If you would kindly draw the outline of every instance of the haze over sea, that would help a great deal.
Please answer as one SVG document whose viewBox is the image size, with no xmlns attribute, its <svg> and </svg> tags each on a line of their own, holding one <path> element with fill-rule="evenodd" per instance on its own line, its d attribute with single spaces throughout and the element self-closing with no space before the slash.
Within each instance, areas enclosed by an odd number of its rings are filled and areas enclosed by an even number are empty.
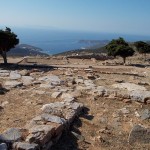
<svg viewBox="0 0 150 150">
<path fill-rule="evenodd" d="M 149 7 L 150 5 L 150 0 L 42 0 L 1 0 L 0 9 L 3 13 L 0 17 L 0 29 L 5 29 L 5 27 L 10 27 L 18 36 L 20 40 L 20 43 L 32 45 L 41 48 L 46 52 L 50 54 L 53 54 L 69 50 L 82 48 L 87 47 L 92 45 L 85 42 L 79 43 L 80 40 L 111 40 L 114 38 L 123 37 L 127 41 L 150 40 L 150 21 L 149 17 L 150 11 Z"/>
<path fill-rule="evenodd" d="M 95 43 L 78 42 L 81 40 L 112 40 L 113 38 L 124 37 L 125 39 L 126 40 L 132 42 L 132 41 L 141 40 L 150 40 L 150 38 L 149 36 L 131 35 L 120 34 L 112 33 L 89 32 L 75 31 L 59 30 L 51 29 L 52 30 L 46 29 L 40 29 L 22 28 L 14 28 L 13 30 L 16 32 L 20 40 L 20 43 L 25 44 L 27 44 L 41 48 L 43 51 L 44 52 L 50 54 L 54 54 L 70 50 L 79 49 L 89 47 L 95 45 Z"/>
</svg>

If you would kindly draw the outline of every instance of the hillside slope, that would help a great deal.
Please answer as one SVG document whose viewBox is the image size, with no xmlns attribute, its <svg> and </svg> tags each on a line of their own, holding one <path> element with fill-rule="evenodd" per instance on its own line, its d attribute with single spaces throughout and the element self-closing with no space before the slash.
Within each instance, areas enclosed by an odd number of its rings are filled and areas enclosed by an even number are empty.
<svg viewBox="0 0 150 150">
<path fill-rule="evenodd" d="M 40 48 L 25 44 L 20 44 L 18 45 L 14 48 L 12 49 L 8 52 L 8 56 L 38 56 L 36 55 L 45 56 L 49 56 L 49 55 L 43 52 L 41 48 L 40 50 Z"/>
</svg>

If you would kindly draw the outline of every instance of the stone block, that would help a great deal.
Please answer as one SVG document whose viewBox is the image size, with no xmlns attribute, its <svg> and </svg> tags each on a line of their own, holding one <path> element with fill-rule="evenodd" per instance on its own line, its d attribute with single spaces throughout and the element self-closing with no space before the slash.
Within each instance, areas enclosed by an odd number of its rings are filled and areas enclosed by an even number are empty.
<svg viewBox="0 0 150 150">
<path fill-rule="evenodd" d="M 20 150 L 39 150 L 40 148 L 38 144 L 32 143 L 32 144 L 25 142 L 15 142 L 13 145 L 13 149 Z"/>
<path fill-rule="evenodd" d="M 26 139 L 26 142 L 39 144 L 42 145 L 43 145 L 49 141 L 50 141 L 52 136 L 53 136 L 55 129 L 55 128 L 49 125 L 35 125 L 37 126 L 33 126 L 30 130 L 29 128 L 29 134 Z"/>
</svg>

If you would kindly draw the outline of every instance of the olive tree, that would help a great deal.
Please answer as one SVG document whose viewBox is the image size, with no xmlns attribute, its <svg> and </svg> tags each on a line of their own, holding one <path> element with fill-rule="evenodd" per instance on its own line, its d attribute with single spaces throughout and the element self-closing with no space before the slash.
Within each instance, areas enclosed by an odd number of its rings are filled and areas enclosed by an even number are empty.
<svg viewBox="0 0 150 150">
<path fill-rule="evenodd" d="M 106 48 L 109 56 L 115 56 L 113 57 L 119 56 L 123 58 L 123 62 L 125 65 L 126 59 L 126 57 L 133 56 L 134 52 L 133 48 L 131 48 L 127 42 L 122 38 L 121 37 L 117 39 L 113 39 L 111 42 L 106 45 Z"/>
<path fill-rule="evenodd" d="M 0 30 L 0 54 L 3 58 L 5 64 L 7 64 L 7 57 L 6 53 L 12 48 L 14 48 L 18 43 L 19 45 L 19 39 L 18 39 L 16 34 L 11 31 L 11 29 L 6 27 L 6 29 L 4 30 Z"/>
<path fill-rule="evenodd" d="M 142 54 L 144 54 L 145 58 L 146 61 L 146 54 L 149 53 L 150 53 L 150 45 L 147 43 L 142 41 L 138 41 L 134 43 L 134 45 L 139 53 Z"/>
</svg>

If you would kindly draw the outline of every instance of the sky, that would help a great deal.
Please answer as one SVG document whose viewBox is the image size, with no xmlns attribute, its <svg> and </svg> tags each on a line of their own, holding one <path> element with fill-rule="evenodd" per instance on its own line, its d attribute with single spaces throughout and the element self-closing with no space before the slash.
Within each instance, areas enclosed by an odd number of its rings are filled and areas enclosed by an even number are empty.
<svg viewBox="0 0 150 150">
<path fill-rule="evenodd" d="M 0 27 L 6 26 L 21 27 L 55 29 L 59 29 L 77 31 L 102 32 L 111 33 L 116 33 L 144 35 L 150 35 L 150 18 L 149 20 L 150 12 L 150 0 L 0 0 L 0 9 L 1 13 L 0 18 Z"/>
</svg>

